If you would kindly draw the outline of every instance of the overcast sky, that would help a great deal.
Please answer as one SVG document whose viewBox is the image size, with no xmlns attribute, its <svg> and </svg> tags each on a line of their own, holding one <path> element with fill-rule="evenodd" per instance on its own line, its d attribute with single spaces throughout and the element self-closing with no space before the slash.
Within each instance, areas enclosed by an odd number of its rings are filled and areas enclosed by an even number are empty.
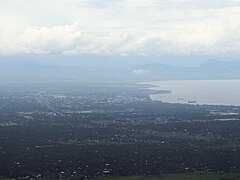
<svg viewBox="0 0 240 180">
<path fill-rule="evenodd" d="M 118 55 L 160 55 L 164 54 L 177 55 L 219 55 L 234 54 L 238 56 L 240 52 L 240 0 L 1 0 L 0 5 L 0 54 L 71 54 Z"/>
</svg>

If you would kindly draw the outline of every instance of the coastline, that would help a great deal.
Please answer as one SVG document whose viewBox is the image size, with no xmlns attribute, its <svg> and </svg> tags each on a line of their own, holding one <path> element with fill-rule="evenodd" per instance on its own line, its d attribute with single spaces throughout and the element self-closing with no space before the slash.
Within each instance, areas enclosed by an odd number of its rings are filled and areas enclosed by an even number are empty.
<svg viewBox="0 0 240 180">
<path fill-rule="evenodd" d="M 148 86 L 144 89 L 148 89 L 152 91 L 156 91 L 156 93 L 150 93 L 149 95 L 152 100 L 167 103 L 178 104 L 201 105 L 206 105 L 229 106 L 240 106 L 240 98 L 237 92 L 240 92 L 240 80 L 173 80 L 169 81 L 162 81 L 142 82 L 137 84 Z M 164 93 L 157 93 L 159 91 Z"/>
</svg>

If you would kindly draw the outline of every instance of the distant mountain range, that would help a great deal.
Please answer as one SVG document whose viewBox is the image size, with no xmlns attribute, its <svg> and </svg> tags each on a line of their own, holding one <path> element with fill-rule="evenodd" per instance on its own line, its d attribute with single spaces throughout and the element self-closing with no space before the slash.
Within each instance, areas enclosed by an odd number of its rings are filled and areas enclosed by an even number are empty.
<svg viewBox="0 0 240 180">
<path fill-rule="evenodd" d="M 56 60 L 52 61 L 38 60 L 32 60 L 28 58 L 18 58 L 10 59 L 0 57 L 0 81 L 56 81 L 69 80 L 91 82 L 122 81 L 146 81 L 192 79 L 236 79 L 240 78 L 240 62 L 236 61 L 231 61 L 227 62 L 225 61 L 209 60 L 197 67 L 185 66 L 176 66 L 164 64 L 152 63 L 143 63 L 139 65 L 136 63 L 121 62 L 120 60 L 116 61 L 103 61 L 93 62 L 81 60 L 82 61 L 67 59 L 69 60 Z"/>
<path fill-rule="evenodd" d="M 143 75 L 147 78 L 155 80 L 166 80 L 187 79 L 236 79 L 240 78 L 240 63 L 236 61 L 226 62 L 219 61 L 213 60 L 209 60 L 197 67 L 183 67 L 167 65 L 159 64 L 149 64 L 138 66 L 137 68 L 149 73 L 147 73 Z"/>
</svg>

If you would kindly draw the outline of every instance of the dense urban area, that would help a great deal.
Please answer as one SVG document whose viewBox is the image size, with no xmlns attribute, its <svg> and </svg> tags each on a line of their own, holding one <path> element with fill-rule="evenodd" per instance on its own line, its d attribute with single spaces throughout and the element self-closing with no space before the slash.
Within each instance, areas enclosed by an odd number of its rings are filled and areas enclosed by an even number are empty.
<svg viewBox="0 0 240 180">
<path fill-rule="evenodd" d="M 149 94 L 167 92 L 155 92 L 148 90 L 147 86 L 131 84 L 89 85 L 54 85 L 50 83 L 40 88 L 36 86 L 15 87 L 1 86 L 0 91 L 0 178 L 20 178 L 24 179 L 35 178 L 49 178 L 53 179 L 66 178 L 93 179 L 114 176 L 140 176 L 144 177 L 159 176 L 163 174 L 193 173 L 200 174 L 235 174 L 240 172 L 240 107 L 234 106 L 224 106 L 181 104 L 172 104 L 154 101 L 150 99 Z"/>
</svg>

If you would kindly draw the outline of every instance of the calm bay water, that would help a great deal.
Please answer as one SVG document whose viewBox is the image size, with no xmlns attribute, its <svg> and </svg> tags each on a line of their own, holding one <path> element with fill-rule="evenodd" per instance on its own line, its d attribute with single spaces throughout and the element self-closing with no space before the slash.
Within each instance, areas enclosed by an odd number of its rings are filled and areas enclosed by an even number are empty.
<svg viewBox="0 0 240 180">
<path fill-rule="evenodd" d="M 154 94 L 150 95 L 151 99 L 164 102 L 175 103 L 207 104 L 216 105 L 233 105 L 240 106 L 240 80 L 183 80 L 179 81 L 158 81 L 145 83 L 143 84 L 148 84 L 156 86 L 149 89 L 160 90 L 168 90 L 172 93 L 160 94 Z"/>
</svg>

